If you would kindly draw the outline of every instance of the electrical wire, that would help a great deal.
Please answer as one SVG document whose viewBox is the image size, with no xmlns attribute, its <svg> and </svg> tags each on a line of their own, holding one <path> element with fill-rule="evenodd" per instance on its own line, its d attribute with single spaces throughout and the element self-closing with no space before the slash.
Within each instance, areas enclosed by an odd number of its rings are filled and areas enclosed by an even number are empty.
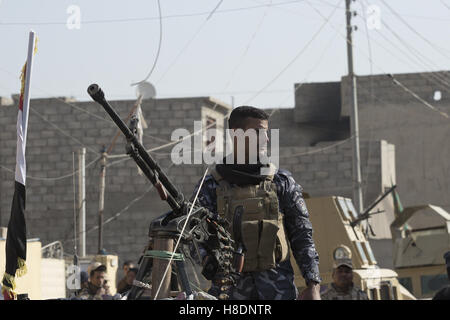
<svg viewBox="0 0 450 320">
<path fill-rule="evenodd" d="M 338 8 L 334 8 L 333 10 L 327 18 L 325 18 L 325 21 L 320 27 L 313 35 L 309 41 L 301 49 L 287 65 L 271 80 L 260 90 L 254 95 L 244 102 L 244 105 L 248 103 L 258 96 L 259 96 L 260 93 L 264 91 L 278 79 L 286 70 L 290 68 L 295 61 L 305 52 L 310 45 L 316 38 L 318 36 L 334 14 Z"/>
<path fill-rule="evenodd" d="M 422 35 L 416 30 L 400 15 L 390 6 L 384 0 L 380 0 L 395 16 L 415 34 L 443 56 L 448 59 L 450 60 L 450 57 L 442 52 L 442 49 L 438 47 L 434 44 L 430 42 L 427 38 Z"/>
<path fill-rule="evenodd" d="M 37 86 L 32 86 L 37 90 L 46 94 L 50 97 L 57 100 L 70 107 L 79 111 L 87 114 L 102 121 L 107 122 L 115 127 L 115 123 L 110 119 L 102 117 L 94 113 L 88 111 L 84 109 L 57 96 L 52 96 L 52 94 L 45 90 Z M 151 139 L 158 140 L 163 142 L 167 142 L 169 140 L 162 139 L 158 137 L 144 133 L 143 136 L 147 137 Z M 0 71 L 2 71 L 6 74 L 10 75 L 12 77 L 17 78 L 13 73 L 5 69 L 0 67 Z"/>
<path fill-rule="evenodd" d="M 94 20 L 89 20 L 83 21 L 84 25 L 92 24 L 113 23 L 139 22 L 146 21 L 159 20 L 161 17 L 143 17 L 141 18 L 126 18 L 116 19 Z M 6 26 L 25 25 L 39 25 L 43 26 L 48 25 L 66 25 L 68 22 L 49 22 L 51 21 L 43 22 L 32 22 L 0 22 L 0 26 L 2 25 Z M 210 16 L 212 11 L 207 11 L 205 12 L 192 13 L 182 14 L 178 14 L 163 16 L 161 18 L 162 20 L 178 18 L 194 17 L 199 16 Z M 223 13 L 227 13 L 259 9 L 268 5 L 264 4 L 262 5 L 226 9 L 218 10 L 214 11 L 214 14 Z M 273 5 L 275 6 L 282 6 L 301 2 L 305 0 L 294 0 L 292 1 L 288 1 L 280 2 Z M 304 18 L 310 18 L 309 16 L 303 15 Z"/>
<path fill-rule="evenodd" d="M 393 78 L 393 83 L 399 85 L 402 89 L 410 94 L 414 97 L 424 105 L 431 110 L 439 112 L 444 117 L 448 118 L 448 117 L 445 112 L 443 112 L 433 106 L 427 102 L 425 101 L 413 91 L 408 88 L 399 81 L 391 74 L 387 73 L 382 67 L 374 63 L 366 53 L 358 47 L 353 44 L 352 44 L 355 48 L 359 49 L 360 52 L 379 69 L 385 74 L 389 76 L 392 80 Z M 312 8 L 325 20 L 327 19 L 318 9 L 313 6 L 312 6 L 308 0 L 305 0 L 308 5 Z M 340 36 L 344 38 L 348 43 L 349 41 L 346 36 L 341 33 L 339 33 Z M 328 22 L 332 28 L 336 29 L 336 27 L 328 21 Z"/>
<path fill-rule="evenodd" d="M 103 226 L 117 219 L 120 215 L 124 213 L 134 204 L 143 198 L 153 189 L 153 185 L 150 185 L 150 187 L 140 195 L 129 202 L 120 210 L 112 216 L 103 222 L 102 225 Z M 87 234 L 98 229 L 100 227 L 97 225 L 84 232 Z M 75 238 L 69 239 L 68 240 L 66 236 L 66 239 L 62 240 L 58 240 L 63 243 L 75 241 Z M 172 163 L 171 165 L 166 168 L 166 172 L 168 173 L 174 164 Z M 76 234 L 81 235 L 82 235 L 84 231 L 81 231 Z"/>
<path fill-rule="evenodd" d="M 399 42 L 405 46 L 407 50 L 406 53 L 402 50 L 394 43 L 389 40 L 383 33 L 377 30 L 375 31 L 398 50 L 402 51 L 404 55 L 413 61 L 408 54 L 413 54 L 416 59 L 426 68 L 433 68 L 431 65 L 434 65 L 434 68 L 439 69 L 434 63 L 434 62 L 413 47 L 406 41 L 401 38 L 386 22 L 382 21 L 383 26 L 387 28 L 390 33 L 394 35 L 394 36 Z M 443 75 L 441 78 L 437 73 L 436 75 L 432 74 L 438 81 L 442 82 L 445 86 L 449 86 L 449 84 Z M 367 27 L 366 19 L 364 19 L 366 26 Z M 395 56 L 397 55 L 390 53 Z M 388 49 L 382 47 L 386 50 Z"/>
<path fill-rule="evenodd" d="M 171 255 L 170 259 L 167 264 L 166 268 L 161 280 L 158 288 L 155 294 L 154 300 L 158 299 L 157 298 L 165 278 L 174 256 L 177 250 L 183 234 L 188 222 L 197 199 L 208 171 L 208 168 L 206 168 L 202 179 L 199 185 L 199 187 L 193 200 L 191 204 L 191 206 L 185 220 L 185 222 L 183 226 L 174 248 Z"/>
<path fill-rule="evenodd" d="M 207 20 L 209 20 L 212 16 L 217 10 L 221 4 L 222 4 L 223 0 L 219 0 L 216 6 L 211 12 L 206 19 Z"/>
<path fill-rule="evenodd" d="M 45 181 L 54 181 L 61 180 L 74 176 L 80 170 L 76 170 L 76 171 L 69 174 L 62 175 L 62 176 L 46 178 L 48 177 L 38 177 L 27 175 L 27 179 Z M 93 165 L 99 160 L 101 159 L 101 156 L 100 156 L 85 166 L 85 168 L 87 168 Z M 8 168 L 7 167 L 0 164 L 0 168 L 6 171 L 13 173 L 15 173 L 15 171 Z"/>
<path fill-rule="evenodd" d="M 328 50 L 336 38 L 337 32 L 332 35 L 332 36 L 319 56 L 319 57 L 316 62 L 313 66 L 306 74 L 306 75 L 301 82 L 296 84 L 294 91 L 294 98 L 297 93 L 297 92 L 306 82 L 312 73 L 319 66 Z M 279 105 L 280 105 L 284 104 L 289 97 L 291 95 L 288 95 L 284 100 L 279 103 Z M 345 22 L 344 22 L 338 27 L 342 27 Z M 304 126 L 304 124 L 301 125 Z"/>
<path fill-rule="evenodd" d="M 243 62 L 251 46 L 265 19 L 268 13 L 270 6 L 271 5 L 273 0 L 270 0 L 270 4 L 269 4 L 264 12 L 264 13 L 257 26 L 251 37 L 239 59 L 238 62 L 233 70 L 224 90 L 227 90 L 229 86 L 234 78 L 237 71 Z"/>
<path fill-rule="evenodd" d="M 371 39 L 369 36 L 369 32 L 367 24 L 366 11 L 365 5 L 362 0 L 360 3 L 363 15 L 363 19 L 365 27 L 365 31 L 367 40 L 369 54 L 370 64 L 370 102 L 372 105 L 374 100 L 373 85 L 373 57 L 372 52 Z M 369 133 L 369 141 L 368 146 L 366 168 L 366 173 L 363 181 L 368 181 L 369 172 L 368 167 L 369 169 L 369 160 L 371 156 L 371 152 L 373 140 L 373 122 L 370 120 L 368 129 Z M 363 184 L 362 188 L 363 190 L 363 203 L 366 198 L 368 188 L 368 183 Z"/>
<path fill-rule="evenodd" d="M 47 119 L 37 111 L 33 108 L 31 108 L 31 111 L 41 119 L 49 124 L 57 130 L 67 137 L 68 137 L 82 146 L 90 150 L 94 153 L 100 155 L 100 153 L 94 149 L 90 147 L 85 145 L 79 140 L 68 133 L 64 130 L 59 127 L 52 122 Z"/>
<path fill-rule="evenodd" d="M 181 56 L 188 48 L 194 40 L 200 33 L 203 29 L 209 20 L 209 16 L 208 14 L 208 18 L 203 21 L 203 22 L 195 32 L 192 37 L 188 40 L 184 46 L 178 53 L 175 58 L 169 65 L 165 70 L 161 76 L 157 81 L 156 84 L 160 83 L 176 63 Z M 211 13 L 213 12 L 212 10 Z"/>
<path fill-rule="evenodd" d="M 157 0 L 159 16 L 159 39 L 157 51 L 152 67 L 150 71 L 144 80 L 134 83 L 131 84 L 132 86 L 137 85 L 144 82 L 148 80 L 152 74 L 157 64 L 159 58 L 162 42 L 163 33 L 162 18 L 160 0 Z"/>
</svg>

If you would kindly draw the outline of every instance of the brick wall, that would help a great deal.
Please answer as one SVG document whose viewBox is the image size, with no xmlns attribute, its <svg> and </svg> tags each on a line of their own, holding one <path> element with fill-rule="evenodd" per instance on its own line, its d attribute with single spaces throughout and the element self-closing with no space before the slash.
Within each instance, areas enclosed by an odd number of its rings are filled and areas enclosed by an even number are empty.
<svg viewBox="0 0 450 320">
<path fill-rule="evenodd" d="M 27 162 L 27 204 L 26 211 L 28 238 L 40 238 L 44 245 L 53 241 L 63 240 L 66 253 L 73 253 L 74 189 L 72 176 L 73 154 L 75 151 L 75 167 L 77 168 L 77 150 L 83 146 L 87 147 L 86 158 L 86 205 L 87 231 L 97 225 L 99 195 L 98 190 L 100 166 L 96 160 L 103 145 L 109 146 L 118 129 L 105 112 L 98 104 L 91 102 L 71 102 L 72 107 L 65 103 L 64 99 L 33 99 L 31 103 L 30 113 L 26 154 Z M 193 120 L 201 120 L 203 109 L 213 109 L 222 115 L 228 112 L 229 107 L 222 104 L 217 105 L 210 98 L 185 98 L 183 99 L 169 99 L 147 100 L 143 102 L 142 109 L 149 128 L 144 131 L 143 143 L 148 149 L 170 142 L 172 130 L 181 127 L 193 132 Z M 141 199 L 135 202 L 115 220 L 104 226 L 104 246 L 108 252 L 119 255 L 121 259 L 137 259 L 147 240 L 149 222 L 155 217 L 168 211 L 170 207 L 160 200 L 156 193 L 152 190 Z M 121 161 L 121 159 L 108 159 L 106 171 L 106 182 L 104 220 L 108 219 L 125 208 L 134 199 L 144 194 L 150 185 L 146 178 L 138 174 L 136 165 L 132 159 Z M 13 172 L 15 164 L 17 103 L 0 106 L 0 164 Z M 168 173 L 174 183 L 189 196 L 203 172 L 203 165 L 170 166 L 170 153 L 172 146 L 155 151 L 152 155 Z M 0 225 L 4 226 L 8 223 L 13 193 L 14 173 L 0 168 Z M 127 116 L 133 106 L 134 101 L 112 101 L 111 104 L 124 120 Z M 87 234 L 87 254 L 97 253 L 97 230 Z M 123 154 L 125 150 L 125 141 L 121 133 L 111 154 Z M 52 178 L 70 175 L 57 181 Z M 80 111 L 81 108 L 91 114 Z"/>
<path fill-rule="evenodd" d="M 357 78 L 360 134 L 362 139 L 386 140 L 396 146 L 396 168 L 398 191 L 404 206 L 410 206 L 428 203 L 442 206 L 445 210 L 450 211 L 450 154 L 450 120 L 437 113 L 406 91 L 400 86 L 393 83 L 391 78 L 386 75 L 362 76 Z M 442 84 L 437 78 L 450 80 L 450 71 L 437 72 L 400 74 L 393 75 L 401 84 L 416 94 L 424 101 L 434 107 L 450 115 L 450 89 Z M 342 80 L 342 114 L 347 116 L 350 112 L 351 100 L 349 79 L 345 76 Z M 441 92 L 441 100 L 435 100 L 434 96 L 436 91 Z"/>
</svg>

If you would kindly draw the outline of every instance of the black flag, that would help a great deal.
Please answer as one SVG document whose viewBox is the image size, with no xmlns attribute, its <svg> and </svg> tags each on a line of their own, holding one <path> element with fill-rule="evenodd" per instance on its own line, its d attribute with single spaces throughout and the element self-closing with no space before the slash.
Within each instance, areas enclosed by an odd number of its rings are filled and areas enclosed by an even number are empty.
<svg viewBox="0 0 450 320">
<path fill-rule="evenodd" d="M 26 166 L 25 155 L 28 120 L 28 114 L 30 98 L 30 87 L 33 56 L 36 50 L 36 39 L 35 34 L 32 30 L 29 35 L 28 54 L 27 61 L 22 69 L 21 80 L 21 90 L 19 102 L 19 110 L 17 120 L 17 140 L 14 194 L 12 204 L 10 220 L 8 224 L 6 246 L 6 263 L 5 272 L 2 281 L 2 290 L 5 300 L 15 299 L 15 276 L 21 276 L 26 273 L 26 264 L 25 266 L 27 243 L 26 236 L 25 209 L 26 191 L 25 187 L 26 177 Z"/>
</svg>

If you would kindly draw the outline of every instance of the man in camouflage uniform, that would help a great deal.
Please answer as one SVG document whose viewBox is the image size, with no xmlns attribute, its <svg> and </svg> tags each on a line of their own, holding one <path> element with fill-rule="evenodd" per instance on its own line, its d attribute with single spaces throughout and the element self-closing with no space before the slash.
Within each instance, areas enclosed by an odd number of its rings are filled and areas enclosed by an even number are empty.
<svg viewBox="0 0 450 320">
<path fill-rule="evenodd" d="M 109 287 L 105 278 L 106 274 L 106 266 L 102 265 L 98 262 L 91 265 L 88 269 L 89 277 L 89 281 L 86 287 L 82 288 L 80 292 L 77 297 L 77 298 L 85 300 L 104 300 L 112 297 L 111 296 L 109 291 Z"/>
<path fill-rule="evenodd" d="M 250 239 L 249 233 L 259 227 L 259 231 L 254 232 L 253 237 L 260 237 L 251 244 L 240 241 L 230 232 L 237 243 L 243 242 L 244 252 L 244 269 L 236 285 L 231 291 L 230 299 L 237 300 L 290 300 L 297 299 L 298 292 L 294 282 L 294 273 L 289 257 L 290 248 L 307 284 L 307 288 L 303 293 L 302 298 L 306 300 L 320 300 L 320 279 L 318 264 L 318 256 L 312 236 L 312 226 L 309 218 L 309 214 L 302 196 L 302 187 L 296 183 L 290 172 L 272 167 L 274 171 L 270 178 L 261 174 L 261 168 L 270 166 L 261 164 L 259 160 L 255 165 L 248 161 L 249 155 L 248 140 L 245 146 L 246 160 L 245 164 L 235 164 L 237 151 L 236 140 L 234 140 L 234 151 L 230 158 L 235 157 L 233 164 L 225 158 L 222 164 L 216 164 L 206 177 L 199 193 L 198 200 L 199 204 L 207 208 L 216 215 L 221 214 L 226 214 L 223 207 L 233 206 L 233 196 L 227 198 L 223 196 L 223 188 L 228 188 L 246 207 L 251 207 L 242 194 L 246 190 L 253 187 L 253 197 L 256 186 L 261 186 L 261 190 L 271 195 L 271 200 L 262 196 L 263 200 L 251 208 L 267 206 L 256 221 L 248 221 L 248 215 L 256 213 L 246 209 L 241 214 L 242 225 L 247 224 L 241 228 L 241 237 Z M 229 118 L 229 128 L 233 130 L 242 129 L 246 134 L 249 129 L 265 134 L 266 140 L 264 144 L 268 143 L 268 115 L 262 110 L 251 107 L 244 106 L 234 109 Z M 273 257 L 273 264 L 258 264 L 260 251 L 269 246 Z M 216 297 L 220 295 L 220 280 L 213 280 L 209 293 Z M 273 235 L 268 235 L 267 231 L 277 223 L 278 214 L 278 225 L 274 230 L 282 230 L 284 234 L 277 234 L 276 242 L 270 240 Z M 260 218 L 268 211 L 276 212 L 273 224 L 267 223 L 266 217 Z M 276 250 L 284 244 L 285 249 L 284 259 L 278 255 Z M 200 250 L 201 259 L 204 263 L 207 259 L 206 252 Z M 255 252 L 245 251 L 246 246 L 256 248 Z M 258 152 L 265 151 L 259 139 Z M 236 210 L 233 216 L 228 215 L 230 223 L 236 216 Z M 195 195 L 198 189 L 199 183 L 192 194 Z M 246 268 L 246 264 L 252 264 L 255 266 Z"/>
<path fill-rule="evenodd" d="M 344 258 L 340 259 L 336 259 L 334 265 L 332 277 L 334 282 L 330 284 L 329 288 L 321 295 L 322 300 L 369 300 L 367 294 L 358 287 L 353 284 L 353 267 L 352 262 L 350 258 Z"/>
</svg>

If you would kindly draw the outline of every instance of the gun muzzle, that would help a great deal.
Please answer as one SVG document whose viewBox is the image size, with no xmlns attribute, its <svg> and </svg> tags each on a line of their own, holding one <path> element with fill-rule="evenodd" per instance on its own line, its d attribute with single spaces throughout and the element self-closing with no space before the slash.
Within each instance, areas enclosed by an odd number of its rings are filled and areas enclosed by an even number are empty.
<svg viewBox="0 0 450 320">
<path fill-rule="evenodd" d="M 103 101 L 104 101 L 104 94 L 100 87 L 96 84 L 92 84 L 88 87 L 87 91 L 88 93 L 92 98 L 93 100 L 99 103 Z"/>
</svg>

